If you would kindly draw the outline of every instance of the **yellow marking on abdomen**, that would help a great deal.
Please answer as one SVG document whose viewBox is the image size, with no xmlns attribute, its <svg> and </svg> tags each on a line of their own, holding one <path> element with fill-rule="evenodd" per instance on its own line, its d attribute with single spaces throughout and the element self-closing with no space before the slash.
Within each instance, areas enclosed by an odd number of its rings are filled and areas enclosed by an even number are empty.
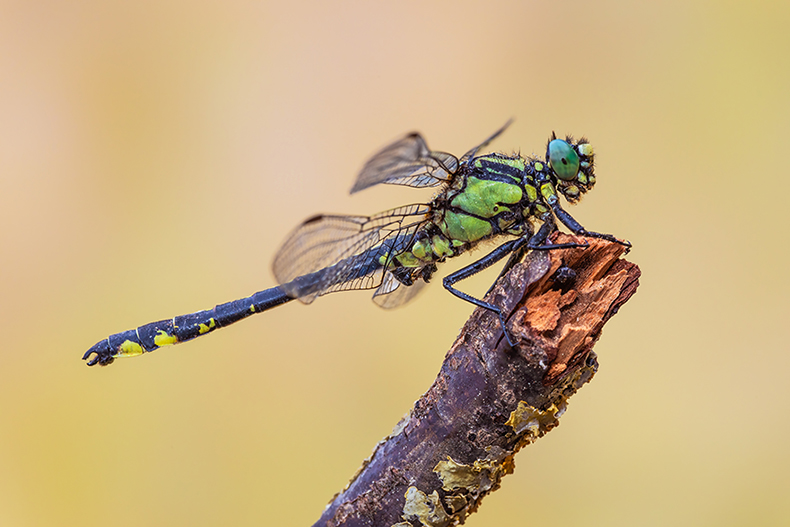
<svg viewBox="0 0 790 527">
<path fill-rule="evenodd" d="M 214 318 L 210 318 L 209 324 L 208 325 L 204 324 L 200 324 L 199 327 L 199 334 L 204 334 L 210 331 L 216 327 L 216 324 Z"/>
<path fill-rule="evenodd" d="M 158 330 L 157 334 L 154 338 L 155 345 L 161 347 L 161 346 L 172 345 L 178 343 L 178 338 L 174 335 L 169 334 L 163 330 Z"/>
<path fill-rule="evenodd" d="M 119 347 L 118 353 L 114 356 L 119 357 L 129 357 L 141 355 L 144 353 L 144 350 L 140 344 L 127 339 Z"/>
</svg>

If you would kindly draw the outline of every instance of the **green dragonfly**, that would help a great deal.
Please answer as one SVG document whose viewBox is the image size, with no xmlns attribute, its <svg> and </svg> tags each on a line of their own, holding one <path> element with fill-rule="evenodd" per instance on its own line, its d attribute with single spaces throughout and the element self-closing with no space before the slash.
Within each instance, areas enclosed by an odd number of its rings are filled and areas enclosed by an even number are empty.
<svg viewBox="0 0 790 527">
<path fill-rule="evenodd" d="M 291 233 L 274 258 L 273 272 L 280 285 L 210 309 L 143 325 L 111 336 L 95 344 L 82 356 L 88 365 L 108 365 L 117 358 L 135 356 L 192 339 L 295 299 L 309 304 L 319 296 L 342 290 L 375 289 L 373 300 L 385 309 L 405 304 L 436 273 L 438 263 L 467 252 L 486 240 L 499 240 L 504 242 L 484 257 L 442 279 L 444 287 L 455 296 L 498 314 L 507 342 L 514 345 L 499 307 L 455 289 L 454 284 L 510 256 L 506 269 L 516 263 L 526 251 L 578 247 L 578 244 L 547 244 L 548 236 L 558 229 L 557 219 L 576 235 L 603 239 L 631 247 L 630 243 L 606 234 L 588 231 L 560 206 L 559 194 L 573 204 L 595 184 L 593 148 L 587 140 L 559 139 L 552 133 L 544 159 L 494 153 L 477 155 L 506 129 L 510 121 L 483 142 L 459 158 L 449 153 L 430 150 L 421 134 L 412 133 L 381 150 L 365 164 L 350 192 L 354 193 L 377 184 L 403 185 L 417 188 L 441 187 L 430 203 L 403 206 L 371 216 L 319 215 L 309 218 Z"/>
</svg>

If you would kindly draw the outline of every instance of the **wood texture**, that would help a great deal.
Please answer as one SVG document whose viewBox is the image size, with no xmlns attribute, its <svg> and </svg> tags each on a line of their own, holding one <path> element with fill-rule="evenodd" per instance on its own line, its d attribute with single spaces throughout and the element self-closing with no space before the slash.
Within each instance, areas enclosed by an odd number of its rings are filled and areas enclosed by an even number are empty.
<svg viewBox="0 0 790 527">
<path fill-rule="evenodd" d="M 598 365 L 592 349 L 605 323 L 636 291 L 640 272 L 637 266 L 620 258 L 625 247 L 604 241 L 559 234 L 553 238 L 554 243 L 589 242 L 589 248 L 529 253 L 525 261 L 505 275 L 486 299 L 508 312 L 509 331 L 520 341 L 511 350 L 494 313 L 478 308 L 467 322 L 448 354 L 434 383 L 388 437 L 384 438 L 347 485 L 330 503 L 315 526 L 444 526 L 462 523 L 468 515 L 477 510 L 483 497 L 499 487 L 502 476 L 514 472 L 514 453 L 555 427 L 567 404 L 567 399 L 594 376 Z"/>
</svg>

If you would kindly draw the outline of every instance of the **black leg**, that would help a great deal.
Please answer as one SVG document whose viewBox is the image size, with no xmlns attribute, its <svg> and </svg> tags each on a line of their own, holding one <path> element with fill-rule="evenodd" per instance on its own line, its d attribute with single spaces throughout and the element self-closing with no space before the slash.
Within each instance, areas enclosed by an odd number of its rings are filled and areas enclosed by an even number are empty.
<svg viewBox="0 0 790 527">
<path fill-rule="evenodd" d="M 487 255 L 467 266 L 447 276 L 443 280 L 443 286 L 451 293 L 459 298 L 475 305 L 489 310 L 497 314 L 502 328 L 511 347 L 514 346 L 513 340 L 509 334 L 501 308 L 467 294 L 454 288 L 453 284 L 477 273 L 489 267 L 506 256 L 518 250 L 521 246 L 527 243 L 528 238 L 519 238 L 519 239 L 508 242 L 500 246 Z"/>
<path fill-rule="evenodd" d="M 508 255 L 517 255 L 529 250 L 546 250 L 583 247 L 583 245 L 573 243 L 563 244 L 546 244 L 545 241 L 554 226 L 547 223 L 540 227 L 538 232 L 530 237 L 522 237 L 499 246 L 490 253 L 469 265 L 449 275 L 443 279 L 443 286 L 454 295 L 472 304 L 489 310 L 497 314 L 504 333 L 510 346 L 514 347 L 514 341 L 506 326 L 506 321 L 502 312 L 501 308 L 485 301 L 471 296 L 453 287 L 455 283 L 471 276 L 489 267 Z M 508 263 L 512 267 L 518 260 L 511 258 Z"/>
<path fill-rule="evenodd" d="M 551 221 L 545 220 L 538 232 L 531 236 L 528 243 L 513 252 L 495 281 L 492 284 L 484 296 L 488 295 L 500 279 L 518 263 L 523 260 L 526 253 L 530 250 L 548 250 L 570 248 L 578 248 L 587 247 L 587 244 L 565 243 L 567 244 L 546 244 L 545 242 L 551 232 L 556 231 L 556 225 Z"/>
<path fill-rule="evenodd" d="M 584 236 L 602 239 L 625 246 L 629 248 L 632 246 L 630 242 L 618 239 L 612 235 L 588 231 L 568 213 L 562 209 L 558 202 L 551 206 L 555 215 L 555 216 L 576 235 Z"/>
</svg>

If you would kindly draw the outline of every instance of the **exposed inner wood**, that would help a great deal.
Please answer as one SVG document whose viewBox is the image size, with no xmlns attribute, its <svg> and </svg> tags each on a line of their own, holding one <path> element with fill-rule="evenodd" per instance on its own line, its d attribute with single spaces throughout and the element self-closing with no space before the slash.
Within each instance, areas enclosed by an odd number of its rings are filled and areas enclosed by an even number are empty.
<svg viewBox="0 0 790 527">
<path fill-rule="evenodd" d="M 620 258 L 626 248 L 604 241 L 559 234 L 553 238 L 553 243 L 588 242 L 589 248 L 533 252 L 501 279 L 486 300 L 509 312 L 508 327 L 517 341 L 515 349 L 509 346 L 496 315 L 485 309 L 475 310 L 449 352 L 434 383 L 388 437 L 384 438 L 345 488 L 328 504 L 316 526 L 443 526 L 457 524 L 478 508 L 483 497 L 500 486 L 501 477 L 514 471 L 514 453 L 552 429 L 567 406 L 567 399 L 593 377 L 598 365 L 591 347 L 599 339 L 603 325 L 636 291 L 640 272 L 637 266 Z"/>
</svg>

